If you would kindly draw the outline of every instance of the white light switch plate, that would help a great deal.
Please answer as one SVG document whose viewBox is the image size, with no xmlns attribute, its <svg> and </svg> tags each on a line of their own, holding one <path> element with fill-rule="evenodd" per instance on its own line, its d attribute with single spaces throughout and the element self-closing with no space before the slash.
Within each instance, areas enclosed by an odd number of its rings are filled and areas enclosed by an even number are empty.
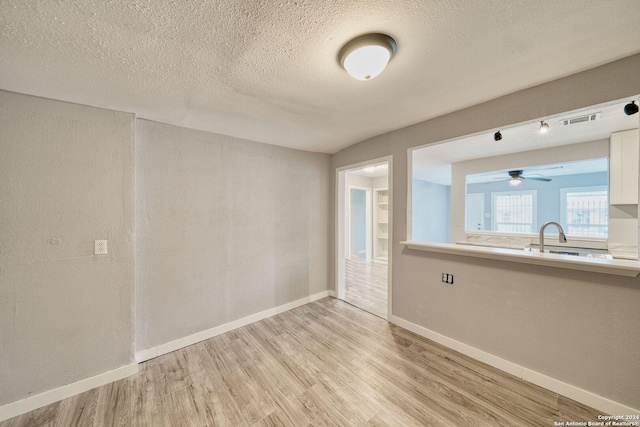
<svg viewBox="0 0 640 427">
<path fill-rule="evenodd" d="M 95 245 L 94 254 L 97 255 L 103 255 L 108 253 L 108 251 L 107 240 L 95 240 Z"/>
</svg>

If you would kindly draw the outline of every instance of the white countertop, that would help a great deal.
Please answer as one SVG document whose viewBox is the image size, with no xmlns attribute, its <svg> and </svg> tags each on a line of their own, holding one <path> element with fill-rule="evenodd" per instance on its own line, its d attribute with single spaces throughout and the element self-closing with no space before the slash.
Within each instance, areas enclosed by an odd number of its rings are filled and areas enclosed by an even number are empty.
<svg viewBox="0 0 640 427">
<path fill-rule="evenodd" d="M 456 244 L 463 245 L 477 246 L 492 247 L 512 249 L 520 249 L 522 250 L 527 246 L 531 244 L 531 238 L 527 237 L 499 236 L 469 235 L 465 240 L 456 242 Z"/>
<path fill-rule="evenodd" d="M 444 243 L 429 243 L 410 241 L 404 241 L 400 243 L 410 249 L 490 259 L 546 266 L 624 276 L 635 277 L 640 273 L 640 264 L 637 260 L 617 259 L 602 259 L 560 254 L 525 252 L 523 248 L 513 249 L 506 249 L 502 247 L 493 247 Z"/>
<path fill-rule="evenodd" d="M 532 243 L 530 237 L 499 236 L 489 235 L 469 235 L 465 240 L 457 241 L 456 244 L 461 245 L 489 247 L 511 249 L 523 249 Z M 614 243 L 608 243 L 608 249 L 614 259 L 631 260 L 638 260 L 638 245 Z M 547 242 L 547 246 L 558 245 L 553 240 Z"/>
<path fill-rule="evenodd" d="M 608 248 L 610 253 L 611 253 L 615 259 L 638 260 L 638 245 L 610 243 Z"/>
</svg>

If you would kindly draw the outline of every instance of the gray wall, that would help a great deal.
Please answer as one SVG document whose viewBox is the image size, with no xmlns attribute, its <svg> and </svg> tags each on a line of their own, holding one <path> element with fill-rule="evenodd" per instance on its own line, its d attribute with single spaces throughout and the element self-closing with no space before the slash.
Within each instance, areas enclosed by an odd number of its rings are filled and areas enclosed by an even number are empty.
<svg viewBox="0 0 640 427">
<path fill-rule="evenodd" d="M 429 242 L 449 243 L 451 232 L 451 187 L 416 179 L 412 180 L 412 240 L 418 241 Z"/>
<path fill-rule="evenodd" d="M 329 187 L 330 155 L 297 151 L 143 120 L 137 124 L 136 178 L 136 350 L 143 350 L 326 290 L 328 285 Z"/>
<path fill-rule="evenodd" d="M 506 96 L 495 100 L 364 141 L 333 155 L 333 168 L 340 167 L 393 154 L 393 235 L 392 282 L 394 315 L 528 368 L 635 408 L 640 408 L 640 364 L 637 359 L 640 351 L 640 309 L 640 278 L 623 277 L 409 250 L 398 243 L 407 237 L 407 149 L 541 117 L 626 97 L 640 93 L 640 57 L 635 56 Z M 441 284 L 441 272 L 455 273 L 455 286 Z"/>
<path fill-rule="evenodd" d="M 133 363 L 134 331 L 133 310 L 138 310 L 136 348 L 145 349 L 328 289 L 329 184 L 330 156 L 292 150 L 140 120 L 136 130 L 133 115 L 0 91 L 0 327 L 0 406 Z M 109 255 L 93 256 L 93 246 L 96 239 L 109 240 Z M 134 279 L 137 287 L 134 307 Z"/>
<path fill-rule="evenodd" d="M 0 91 L 0 405 L 8 403 L 129 364 L 132 360 L 133 248 L 133 220 L 134 137 L 133 115 Z M 109 255 L 93 256 L 95 239 L 109 239 Z"/>
</svg>

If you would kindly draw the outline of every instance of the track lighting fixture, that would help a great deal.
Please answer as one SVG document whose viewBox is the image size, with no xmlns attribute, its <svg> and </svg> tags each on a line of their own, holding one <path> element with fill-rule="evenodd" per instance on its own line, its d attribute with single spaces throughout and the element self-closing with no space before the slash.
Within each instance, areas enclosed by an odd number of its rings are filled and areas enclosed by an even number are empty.
<svg viewBox="0 0 640 427">
<path fill-rule="evenodd" d="M 548 133 L 549 127 L 548 123 L 541 121 L 540 127 L 539 128 L 539 132 L 542 134 Z"/>
<path fill-rule="evenodd" d="M 638 105 L 635 104 L 635 101 L 631 101 L 629 104 L 625 105 L 624 109 L 624 113 L 629 116 L 634 114 L 637 113 L 638 113 L 639 109 Z"/>
<path fill-rule="evenodd" d="M 494 141 L 501 141 L 502 139 L 502 135 L 500 131 L 497 131 L 494 135 Z"/>
</svg>

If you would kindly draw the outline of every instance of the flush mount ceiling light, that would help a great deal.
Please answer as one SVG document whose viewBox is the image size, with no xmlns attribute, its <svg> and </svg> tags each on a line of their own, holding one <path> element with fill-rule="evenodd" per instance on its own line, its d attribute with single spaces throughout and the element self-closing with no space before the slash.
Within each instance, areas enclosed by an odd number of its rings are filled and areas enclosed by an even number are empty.
<svg viewBox="0 0 640 427">
<path fill-rule="evenodd" d="M 374 78 L 382 72 L 395 53 L 397 48 L 395 40 L 389 36 L 384 34 L 374 33 L 360 36 L 348 42 L 340 51 L 338 55 L 338 59 L 341 66 L 353 77 L 359 80 L 369 80 Z"/>
<path fill-rule="evenodd" d="M 630 116 L 636 113 L 638 113 L 639 109 L 638 105 L 635 104 L 635 101 L 630 101 L 632 102 L 626 105 L 625 104 L 624 110 L 625 114 Z"/>
<path fill-rule="evenodd" d="M 543 121 L 542 120 L 539 128 L 539 132 L 542 134 L 543 134 L 547 133 L 549 129 L 549 125 L 545 122 Z"/>
</svg>

